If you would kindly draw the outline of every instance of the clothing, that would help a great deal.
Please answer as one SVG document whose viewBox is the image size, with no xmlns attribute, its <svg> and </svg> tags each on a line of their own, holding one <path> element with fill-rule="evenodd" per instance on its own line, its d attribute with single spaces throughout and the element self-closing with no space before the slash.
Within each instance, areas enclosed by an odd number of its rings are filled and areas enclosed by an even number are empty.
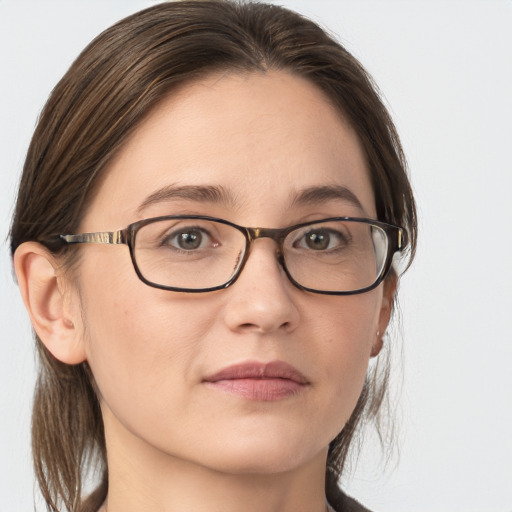
<svg viewBox="0 0 512 512">
<path fill-rule="evenodd" d="M 339 486 L 339 477 L 336 471 L 328 466 L 326 473 L 326 485 L 325 489 L 327 502 L 331 505 L 335 512 L 370 512 L 370 510 L 366 508 L 354 499 L 345 494 Z"/>
<path fill-rule="evenodd" d="M 335 488 L 331 487 L 330 488 L 327 504 L 328 512 L 371 512 L 371 511 L 352 498 L 348 496 L 336 486 Z M 97 512 L 106 512 L 106 503 L 105 502 Z"/>
<path fill-rule="evenodd" d="M 342 505 L 343 508 L 335 508 L 328 502 L 327 504 L 328 512 L 370 512 L 370 511 L 351 498 L 343 494 L 343 499 L 346 501 Z M 97 512 L 102 512 L 106 511 L 105 503 Z"/>
<path fill-rule="evenodd" d="M 366 508 L 354 499 L 346 495 L 341 489 L 337 488 L 329 493 L 328 500 L 328 506 L 329 512 L 370 512 L 370 510 Z"/>
</svg>

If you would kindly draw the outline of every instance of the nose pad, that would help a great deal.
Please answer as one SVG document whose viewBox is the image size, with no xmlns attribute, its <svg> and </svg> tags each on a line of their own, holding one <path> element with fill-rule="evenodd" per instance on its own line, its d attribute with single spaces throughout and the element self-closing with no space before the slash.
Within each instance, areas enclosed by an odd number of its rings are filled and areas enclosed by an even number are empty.
<svg viewBox="0 0 512 512">
<path fill-rule="evenodd" d="M 227 290 L 230 294 L 229 303 L 226 308 L 225 320 L 230 329 L 237 331 L 249 331 L 263 333 L 268 333 L 276 331 L 292 331 L 298 325 L 299 313 L 292 296 L 294 288 L 285 271 L 283 256 L 272 240 L 262 239 L 253 243 L 242 272 L 236 282 Z"/>
</svg>

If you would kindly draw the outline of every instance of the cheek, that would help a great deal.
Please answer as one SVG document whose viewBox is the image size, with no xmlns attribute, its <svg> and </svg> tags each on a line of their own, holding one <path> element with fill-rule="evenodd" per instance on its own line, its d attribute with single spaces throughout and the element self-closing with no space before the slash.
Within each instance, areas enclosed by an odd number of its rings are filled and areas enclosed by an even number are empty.
<svg viewBox="0 0 512 512">
<path fill-rule="evenodd" d="M 322 332 L 322 336 L 332 352 L 336 354 L 338 360 L 348 362 L 359 359 L 369 359 L 372 346 L 375 341 L 381 306 L 382 294 L 379 288 L 376 290 L 358 295 L 329 298 L 325 304 L 320 304 L 317 310 L 316 319 L 317 330 Z"/>
<path fill-rule="evenodd" d="M 322 403 L 319 408 L 334 414 L 330 419 L 332 427 L 331 434 L 337 434 L 349 418 L 355 407 L 363 386 L 373 345 L 375 343 L 380 307 L 381 294 L 376 290 L 366 294 L 343 297 L 339 297 L 322 307 L 321 312 L 317 316 L 317 333 L 321 335 L 317 349 L 322 355 L 322 366 L 325 372 L 325 380 L 321 381 L 325 387 L 325 393 L 326 403 Z"/>
<path fill-rule="evenodd" d="M 125 412 L 138 407 L 144 408 L 151 401 L 161 408 L 171 407 L 161 390 L 180 389 L 185 386 L 184 378 L 192 378 L 189 370 L 198 351 L 200 343 L 211 322 L 208 311 L 198 311 L 198 305 L 191 304 L 191 298 L 151 288 L 140 281 L 131 267 L 118 266 L 115 272 L 99 271 L 92 273 L 85 268 L 82 274 L 90 277 L 82 280 L 81 291 L 87 353 L 87 358 L 102 398 L 112 410 L 123 416 Z"/>
</svg>

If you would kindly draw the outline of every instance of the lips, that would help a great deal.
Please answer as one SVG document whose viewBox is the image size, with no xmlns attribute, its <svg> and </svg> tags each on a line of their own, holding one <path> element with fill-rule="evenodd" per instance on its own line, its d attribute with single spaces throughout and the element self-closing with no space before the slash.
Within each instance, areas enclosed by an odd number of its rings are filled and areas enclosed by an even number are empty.
<svg viewBox="0 0 512 512">
<path fill-rule="evenodd" d="M 305 376 L 292 366 L 282 361 L 276 361 L 265 363 L 251 362 L 230 366 L 204 378 L 203 383 L 217 390 L 237 395 L 243 398 L 260 401 L 270 401 L 279 400 L 296 395 L 302 392 L 308 387 L 309 383 Z"/>
</svg>

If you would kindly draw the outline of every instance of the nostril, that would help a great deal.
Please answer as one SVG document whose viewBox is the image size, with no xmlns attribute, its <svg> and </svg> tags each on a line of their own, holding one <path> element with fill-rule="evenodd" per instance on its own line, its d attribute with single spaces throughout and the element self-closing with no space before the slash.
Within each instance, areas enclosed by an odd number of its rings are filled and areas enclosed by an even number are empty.
<svg viewBox="0 0 512 512">
<path fill-rule="evenodd" d="M 276 330 L 272 324 L 267 325 L 262 322 L 261 321 L 261 325 L 257 323 L 251 323 L 249 322 L 238 325 L 238 329 L 241 331 L 248 331 L 271 332 L 277 330 L 282 330 L 287 331 L 292 328 L 292 322 L 286 321 L 278 325 Z"/>
</svg>

